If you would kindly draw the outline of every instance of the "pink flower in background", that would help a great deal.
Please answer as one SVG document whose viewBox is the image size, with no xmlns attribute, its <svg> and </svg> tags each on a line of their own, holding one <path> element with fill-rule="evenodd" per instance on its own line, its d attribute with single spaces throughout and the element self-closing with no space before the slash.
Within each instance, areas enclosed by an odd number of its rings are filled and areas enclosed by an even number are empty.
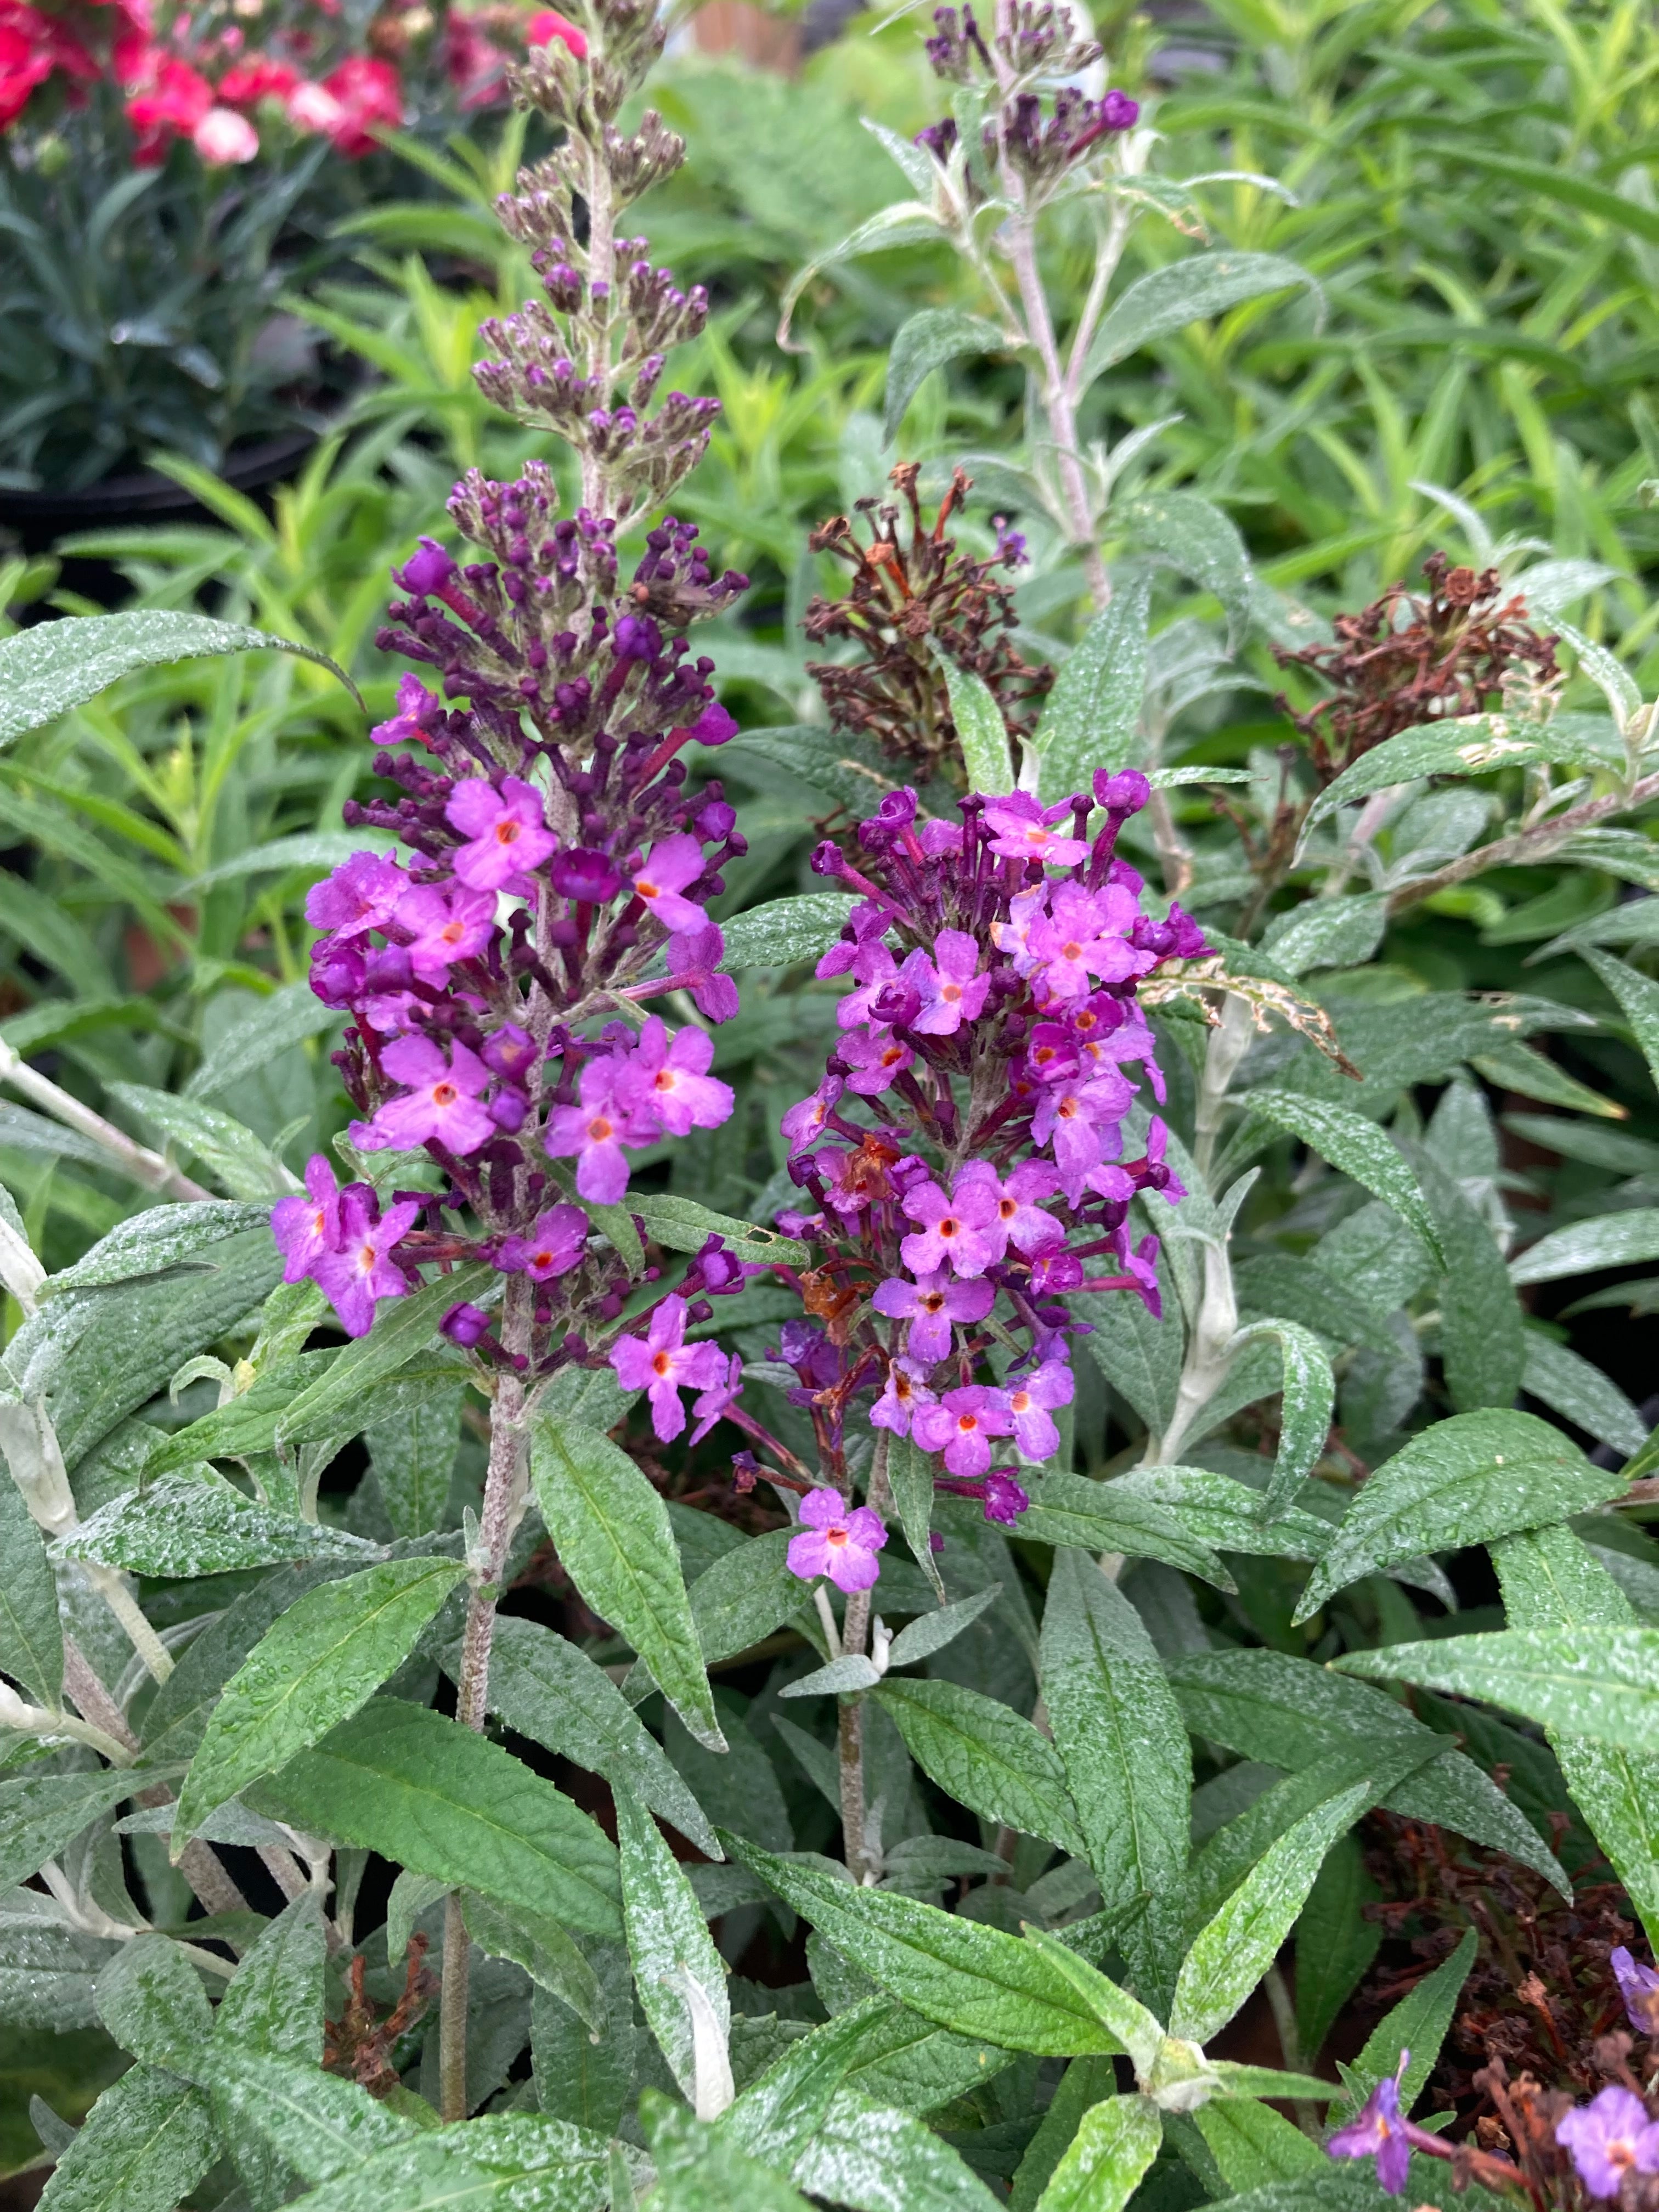
<svg viewBox="0 0 1659 2212">
<path fill-rule="evenodd" d="M 404 1295 L 410 1288 L 409 1278 L 388 1255 L 413 1224 L 421 1210 L 418 1200 L 401 1200 L 383 1217 L 379 1217 L 378 1200 L 368 1185 L 353 1184 L 341 1194 L 338 1246 L 317 1260 L 309 1271 L 328 1297 L 347 1334 L 356 1339 L 369 1333 L 377 1298 Z"/>
<path fill-rule="evenodd" d="M 352 1139 L 363 1150 L 390 1148 L 408 1151 L 434 1141 L 451 1152 L 465 1158 L 494 1136 L 495 1125 L 480 1098 L 491 1077 L 482 1061 L 465 1045 L 454 1042 L 447 1056 L 428 1036 L 400 1036 L 381 1054 L 381 1068 L 392 1080 L 412 1086 L 401 1096 L 381 1105 L 368 1124 L 353 1123 Z"/>
<path fill-rule="evenodd" d="M 879 1574 L 878 1553 L 889 1539 L 879 1516 L 867 1506 L 850 1509 L 840 1492 L 821 1487 L 806 1492 L 799 1508 L 802 1531 L 790 1540 L 786 1560 L 790 1571 L 805 1581 L 824 1575 L 842 1590 L 848 1593 L 871 1588 Z"/>
<path fill-rule="evenodd" d="M 544 47 L 556 40 L 563 44 L 577 59 L 586 57 L 587 42 L 585 33 L 561 14 L 552 9 L 541 9 L 532 16 L 526 33 L 526 43 L 532 46 Z"/>
<path fill-rule="evenodd" d="M 704 870 L 706 861 L 699 840 L 687 833 L 678 833 L 655 843 L 632 878 L 635 893 L 671 933 L 680 934 L 708 926 L 703 908 L 680 895 Z"/>
<path fill-rule="evenodd" d="M 380 143 L 371 126 L 399 126 L 404 119 L 404 96 L 398 72 L 389 61 L 365 56 L 349 56 L 317 87 L 302 87 L 301 92 L 321 91 L 333 103 L 330 118 L 310 125 L 329 136 L 337 150 L 349 159 L 360 159 L 377 149 Z M 299 94 L 289 104 L 289 114 L 297 123 L 310 120 L 295 111 Z M 310 112 L 321 114 L 319 104 Z"/>
<path fill-rule="evenodd" d="M 687 1387 L 702 1390 L 720 1388 L 730 1379 L 726 1357 L 713 1341 L 688 1346 L 684 1343 L 689 1310 L 684 1298 L 671 1293 L 653 1310 L 646 1338 L 621 1337 L 611 1349 L 610 1361 L 623 1389 L 646 1389 L 655 1433 L 660 1441 L 669 1441 L 681 1434 L 687 1424 L 679 1391 Z"/>
<path fill-rule="evenodd" d="M 1600 2091 L 1589 2105 L 1567 2112 L 1556 2124 L 1556 2139 L 1570 2154 L 1579 2177 L 1591 2197 L 1604 2201 L 1618 2196 L 1626 2173 L 1659 2174 L 1659 2123 L 1650 2121 L 1644 2100 L 1629 2088 L 1611 2084 Z"/>
<path fill-rule="evenodd" d="M 201 158 L 209 167 L 223 167 L 244 164 L 256 157 L 259 148 L 258 136 L 250 122 L 229 106 L 216 105 L 204 116 L 192 132 L 192 143 Z"/>
<path fill-rule="evenodd" d="M 486 777 L 466 779 L 456 784 L 445 808 L 445 819 L 468 840 L 455 854 L 453 866 L 458 880 L 473 889 L 495 892 L 507 886 L 514 878 L 538 866 L 557 849 L 557 840 L 545 827 L 541 794 L 518 777 L 506 776 L 499 787 Z"/>
</svg>

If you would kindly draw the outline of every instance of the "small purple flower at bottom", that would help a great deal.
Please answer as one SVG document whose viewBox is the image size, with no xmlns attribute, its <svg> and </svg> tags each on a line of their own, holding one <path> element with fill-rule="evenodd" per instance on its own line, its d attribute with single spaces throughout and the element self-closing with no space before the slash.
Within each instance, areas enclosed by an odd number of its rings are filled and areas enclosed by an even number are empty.
<svg viewBox="0 0 1659 2212">
<path fill-rule="evenodd" d="M 1354 2120 L 1334 2132 L 1325 2145 L 1328 2156 L 1339 2159 L 1375 2158 L 1378 2184 L 1388 2194 L 1399 2195 L 1404 2191 L 1408 2174 L 1410 2148 L 1407 2121 L 1401 2110 L 1399 2089 L 1409 2059 L 1409 2051 L 1402 2049 L 1397 2074 L 1378 2081 Z"/>
<path fill-rule="evenodd" d="M 703 1390 L 720 1385 L 729 1376 L 726 1355 L 712 1341 L 686 1346 L 684 1341 L 689 1311 L 685 1299 L 671 1293 L 653 1311 L 646 1339 L 622 1336 L 612 1347 L 609 1358 L 623 1389 L 647 1390 L 655 1434 L 660 1441 L 670 1441 L 683 1431 L 687 1424 L 679 1391 L 688 1387 Z"/>
<path fill-rule="evenodd" d="M 1575 2108 L 1556 2124 L 1556 2141 L 1569 2151 L 1580 2179 L 1593 2198 L 1607 2199 L 1617 2196 L 1625 2173 L 1632 2171 L 1645 2174 L 1659 2173 L 1659 2124 L 1650 2120 L 1644 2102 L 1629 2088 L 1609 2084 L 1586 2106 Z"/>
<path fill-rule="evenodd" d="M 1627 1948 L 1620 1945 L 1612 1949 L 1608 1959 L 1632 2024 L 1638 2032 L 1650 2035 L 1659 2034 L 1659 1972 L 1636 1961 Z"/>
<path fill-rule="evenodd" d="M 422 1209 L 419 1200 L 401 1200 L 381 1218 L 376 1195 L 367 1184 L 351 1184 L 341 1194 L 337 1244 L 314 1261 L 309 1271 L 330 1300 L 347 1334 L 356 1339 L 367 1334 L 372 1326 L 377 1298 L 405 1295 L 412 1287 L 410 1279 L 388 1255 L 416 1220 Z"/>
<path fill-rule="evenodd" d="M 981 1503 L 985 1520 L 1011 1525 L 1030 1507 L 1030 1498 L 1011 1469 L 992 1469 L 982 1480 L 974 1480 L 948 1477 L 935 1477 L 935 1490 L 948 1494 L 974 1498 Z"/>
<path fill-rule="evenodd" d="M 533 1282 L 551 1279 L 572 1269 L 582 1259 L 589 1224 L 586 1213 L 580 1208 L 565 1203 L 549 1209 L 538 1217 L 528 1237 L 505 1238 L 500 1249 L 498 1263 L 503 1272 L 525 1273 Z"/>
<path fill-rule="evenodd" d="M 805 1581 L 823 1575 L 846 1593 L 865 1589 L 873 1586 L 880 1571 L 878 1554 L 888 1540 L 887 1532 L 878 1515 L 866 1506 L 849 1510 L 842 1494 L 826 1487 L 811 1491 L 803 1498 L 799 1512 L 803 1531 L 792 1539 L 786 1553 L 788 1571 Z"/>
<path fill-rule="evenodd" d="M 741 1394 L 742 1358 L 735 1352 L 731 1354 L 726 1374 L 702 1390 L 693 1401 L 692 1410 L 695 1424 L 687 1442 L 692 1446 L 700 1442 L 727 1412 Z"/>
</svg>

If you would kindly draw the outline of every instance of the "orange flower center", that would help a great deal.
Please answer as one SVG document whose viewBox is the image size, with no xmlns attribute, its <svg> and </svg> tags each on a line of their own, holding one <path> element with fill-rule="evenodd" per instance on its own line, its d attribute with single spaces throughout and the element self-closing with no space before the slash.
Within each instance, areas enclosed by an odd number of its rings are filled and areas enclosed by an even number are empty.
<svg viewBox="0 0 1659 2212">
<path fill-rule="evenodd" d="M 494 832 L 496 839 L 501 845 L 508 845 L 516 841 L 521 833 L 521 824 L 514 818 L 510 817 L 498 823 Z"/>
<path fill-rule="evenodd" d="M 459 1097 L 457 1087 L 452 1081 L 445 1080 L 437 1084 L 434 1088 L 431 1095 L 434 1104 L 445 1109 L 454 1103 Z"/>
<path fill-rule="evenodd" d="M 587 1134 L 593 1142 L 601 1143 L 608 1139 L 613 1133 L 612 1126 L 606 1118 L 601 1115 L 594 1118 L 587 1126 Z"/>
<path fill-rule="evenodd" d="M 648 900 L 653 899 L 660 895 L 660 888 L 642 878 L 635 880 L 635 890 L 641 897 Z"/>
</svg>

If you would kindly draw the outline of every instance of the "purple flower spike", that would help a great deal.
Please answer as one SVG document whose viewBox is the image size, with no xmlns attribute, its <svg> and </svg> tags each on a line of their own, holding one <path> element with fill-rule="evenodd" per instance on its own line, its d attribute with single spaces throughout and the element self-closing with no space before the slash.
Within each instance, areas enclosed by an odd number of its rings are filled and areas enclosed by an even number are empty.
<svg viewBox="0 0 1659 2212">
<path fill-rule="evenodd" d="M 1403 2193 L 1408 2175 L 1410 2148 L 1406 2120 L 1401 2111 L 1399 2088 L 1409 2060 L 1409 2051 L 1402 2050 L 1396 2075 L 1386 2077 L 1373 2089 L 1355 2120 L 1334 2132 L 1325 2146 L 1328 2155 L 1339 2159 L 1375 2158 L 1378 2184 L 1389 2195 Z"/>
<path fill-rule="evenodd" d="M 1650 2036 L 1659 2034 L 1659 1972 L 1636 1961 L 1628 1948 L 1620 1945 L 1612 1949 L 1608 1959 L 1632 2024 L 1639 2033 Z"/>
<path fill-rule="evenodd" d="M 808 1582 L 824 1575 L 844 1593 L 872 1588 L 879 1576 L 878 1553 L 889 1539 L 879 1516 L 866 1506 L 849 1510 L 846 1499 L 837 1491 L 823 1488 L 810 1491 L 802 1500 L 799 1513 L 804 1531 L 793 1538 L 787 1548 L 787 1563 L 790 1572 Z"/>
<path fill-rule="evenodd" d="M 1556 2141 L 1569 2151 L 1578 2175 L 1591 2197 L 1601 2201 L 1617 2197 L 1626 2173 L 1659 2174 L 1659 2124 L 1650 2120 L 1644 2102 L 1631 2090 L 1615 2084 L 1604 2087 L 1588 2106 L 1574 2109 L 1556 2124 Z"/>
</svg>

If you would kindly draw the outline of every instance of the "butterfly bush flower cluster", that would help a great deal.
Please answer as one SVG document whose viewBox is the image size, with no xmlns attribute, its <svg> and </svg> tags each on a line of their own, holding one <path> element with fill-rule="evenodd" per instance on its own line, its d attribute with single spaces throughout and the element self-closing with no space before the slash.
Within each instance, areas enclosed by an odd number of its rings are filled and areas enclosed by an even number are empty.
<svg viewBox="0 0 1659 2212">
<path fill-rule="evenodd" d="M 1097 775 L 1093 793 L 1046 809 L 1025 793 L 964 799 L 957 821 L 923 817 L 913 790 L 893 792 L 859 829 L 855 857 L 824 842 L 812 866 L 856 899 L 840 939 L 817 963 L 818 977 L 848 979 L 823 1081 L 783 1118 L 792 1174 L 805 1202 L 777 1217 L 800 1256 L 774 1269 L 799 1291 L 805 1311 L 781 1342 L 833 1486 L 790 1553 L 794 1571 L 860 1589 L 875 1579 L 877 1514 L 848 1507 L 848 1422 L 872 1425 L 927 1455 L 939 1491 L 979 1499 L 988 1518 L 1012 1522 L 1030 1502 L 1021 1471 L 1051 1459 L 1061 1442 L 1057 1418 L 1073 1396 L 1070 1340 L 1088 1327 L 1066 1304 L 1073 1293 L 1125 1291 L 1158 1311 L 1155 1236 L 1131 1229 L 1130 1204 L 1140 1192 L 1183 1195 L 1164 1158 L 1165 1131 L 1154 1113 L 1132 1155 L 1124 1128 L 1143 1084 L 1160 1100 L 1164 1090 L 1136 986 L 1164 962 L 1206 951 L 1200 928 L 1176 907 L 1159 921 L 1141 913 L 1142 879 L 1113 849 L 1122 823 L 1146 800 L 1144 776 Z M 746 1415 L 742 1420 L 771 1455 L 739 1463 L 788 1487 L 804 1471 Z"/>
<path fill-rule="evenodd" d="M 1130 131 L 1139 118 L 1139 102 L 1117 88 L 1094 100 L 1065 82 L 1047 97 L 1033 87 L 1079 76 L 1102 58 L 1098 44 L 1078 38 L 1069 9 L 1042 4 L 1020 6 L 989 45 L 971 6 L 938 8 L 933 14 L 934 34 L 925 45 L 934 73 L 947 82 L 967 85 L 988 78 L 1002 96 L 1000 107 L 981 128 L 981 149 L 988 161 L 1005 161 L 1028 192 L 1041 199 L 1054 190 L 1077 162 L 1100 143 Z M 962 145 L 956 119 L 947 117 L 918 133 L 916 141 L 947 167 Z"/>
<path fill-rule="evenodd" d="M 1412 2150 L 1454 2164 L 1455 2185 L 1474 2181 L 1508 2195 L 1520 2192 L 1531 2203 L 1617 2204 L 1623 2212 L 1646 2212 L 1659 2201 L 1659 2118 L 1654 2112 L 1653 2051 L 1637 2073 L 1631 2070 L 1632 2037 L 1622 2033 L 1595 2043 L 1596 2063 L 1617 2075 L 1583 2104 L 1524 2077 L 1510 2086 L 1500 2066 L 1477 2076 L 1501 2097 L 1510 2156 L 1471 2143 L 1452 2143 L 1409 2121 L 1401 2106 L 1401 2088 L 1410 2056 L 1402 2050 L 1397 2073 L 1376 2085 L 1353 2120 L 1333 2132 L 1325 2148 L 1334 2160 L 1372 2159 L 1379 2186 L 1392 2196 L 1407 2191 Z M 1649 2039 L 1659 2035 L 1659 1972 L 1635 1960 L 1627 1947 L 1614 1947 L 1607 1961 L 1632 2028 Z"/>
</svg>

